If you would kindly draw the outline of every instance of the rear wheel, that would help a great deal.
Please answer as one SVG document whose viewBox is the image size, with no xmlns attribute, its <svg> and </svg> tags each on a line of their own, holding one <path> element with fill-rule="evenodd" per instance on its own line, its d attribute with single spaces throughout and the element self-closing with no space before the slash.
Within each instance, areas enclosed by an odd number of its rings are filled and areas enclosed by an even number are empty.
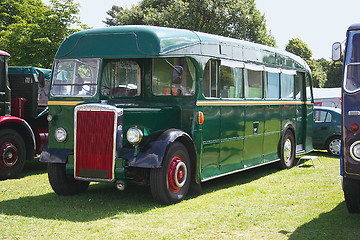
<svg viewBox="0 0 360 240">
<path fill-rule="evenodd" d="M 17 176 L 22 170 L 24 166 L 25 162 L 26 151 L 25 144 L 21 136 L 15 131 L 10 129 L 0 131 L 0 179 L 4 179 L 13 178 Z"/>
<path fill-rule="evenodd" d="M 294 164 L 295 160 L 295 141 L 294 134 L 289 130 L 287 130 L 283 136 L 281 140 L 280 151 L 280 162 L 279 164 L 281 169 L 287 169 L 291 168 Z"/>
<path fill-rule="evenodd" d="M 191 171 L 190 160 L 187 150 L 184 145 L 178 142 L 175 142 L 169 146 L 167 152 L 163 161 L 163 165 L 161 168 L 157 168 L 151 169 L 150 174 L 150 184 L 152 195 L 155 201 L 161 204 L 167 205 L 177 203 L 183 200 L 187 193 L 189 188 L 191 175 Z"/>
<path fill-rule="evenodd" d="M 350 213 L 360 213 L 360 182 L 359 180 L 351 179 L 343 177 L 343 183 L 342 181 L 343 186 L 344 196 L 347 208 Z"/>
<path fill-rule="evenodd" d="M 84 192 L 86 191 L 89 185 L 89 182 L 85 181 L 81 181 L 74 179 L 74 177 L 70 175 L 67 175 L 65 169 L 65 164 L 61 163 L 48 163 L 48 176 L 50 184 L 55 193 L 59 195 L 73 195 Z"/>
<path fill-rule="evenodd" d="M 336 136 L 331 138 L 327 141 L 327 150 L 330 154 L 335 155 L 340 155 L 340 148 L 341 144 L 339 143 L 341 143 L 340 136 Z"/>
</svg>

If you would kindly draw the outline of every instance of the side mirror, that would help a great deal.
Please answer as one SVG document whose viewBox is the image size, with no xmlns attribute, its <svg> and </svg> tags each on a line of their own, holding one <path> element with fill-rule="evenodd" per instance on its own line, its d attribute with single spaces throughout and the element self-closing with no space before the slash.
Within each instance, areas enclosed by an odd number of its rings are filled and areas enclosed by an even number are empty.
<svg viewBox="0 0 360 240">
<path fill-rule="evenodd" d="M 341 57 L 341 51 L 342 53 L 341 47 L 341 43 L 339 42 L 335 42 L 332 46 L 332 60 L 335 61 L 339 61 Z"/>
<path fill-rule="evenodd" d="M 39 71 L 38 74 L 39 72 L 39 78 L 38 79 L 40 88 L 44 88 L 45 84 L 45 74 L 43 72 Z"/>
<path fill-rule="evenodd" d="M 172 83 L 176 84 L 180 84 L 182 82 L 183 68 L 182 66 L 174 66 L 172 74 Z"/>
</svg>

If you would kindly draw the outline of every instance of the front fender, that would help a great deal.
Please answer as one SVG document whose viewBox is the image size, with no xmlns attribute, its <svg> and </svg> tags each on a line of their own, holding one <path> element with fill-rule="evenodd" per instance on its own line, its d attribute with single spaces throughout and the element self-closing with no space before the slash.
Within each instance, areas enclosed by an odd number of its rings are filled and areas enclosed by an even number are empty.
<svg viewBox="0 0 360 240">
<path fill-rule="evenodd" d="M 41 153 L 39 160 L 40 162 L 55 163 L 66 163 L 68 155 L 72 155 L 73 154 L 73 150 L 69 149 L 62 149 L 48 148 L 48 145 L 46 145 Z"/>
<path fill-rule="evenodd" d="M 188 134 L 180 130 L 176 129 L 169 129 L 164 131 L 160 136 L 146 144 L 145 146 L 141 147 L 139 152 L 137 155 L 134 147 L 130 148 L 123 148 L 120 153 L 120 157 L 128 160 L 128 166 L 132 167 L 149 168 L 160 168 L 162 164 L 163 159 L 166 153 L 167 148 L 171 143 L 175 142 L 178 138 L 183 137 L 192 138 Z"/>
</svg>

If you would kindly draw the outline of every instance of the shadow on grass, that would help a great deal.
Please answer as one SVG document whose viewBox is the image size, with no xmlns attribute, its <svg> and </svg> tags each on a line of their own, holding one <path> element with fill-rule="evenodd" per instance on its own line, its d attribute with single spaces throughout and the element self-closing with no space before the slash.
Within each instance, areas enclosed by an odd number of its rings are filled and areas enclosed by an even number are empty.
<svg viewBox="0 0 360 240">
<path fill-rule="evenodd" d="M 232 174 L 202 183 L 202 193 L 204 194 L 238 185 L 245 184 L 261 178 L 274 173 L 280 171 L 278 167 L 277 168 L 277 163 L 272 163 L 274 164 L 270 164 L 243 171 L 233 174 Z"/>
<path fill-rule="evenodd" d="M 113 184 L 107 184 L 99 183 L 90 185 L 89 190 L 85 193 L 72 196 L 59 196 L 54 193 L 43 194 L 45 195 L 23 197 L 16 199 L 7 200 L 0 202 L 0 211 L 2 214 L 28 217 L 35 218 L 61 220 L 77 222 L 86 222 L 105 218 L 124 213 L 140 214 L 156 207 L 152 199 L 150 191 L 146 188 L 135 186 L 130 188 L 126 191 L 121 192 L 116 189 Z"/>
<path fill-rule="evenodd" d="M 122 214 L 140 214 L 155 208 L 164 207 L 155 203 L 152 198 L 150 188 L 130 185 L 125 191 L 117 191 L 113 184 L 99 183 L 90 185 L 89 190 L 82 194 L 71 196 L 59 196 L 54 193 L 50 193 L 42 195 L 22 197 L 18 199 L 7 200 L 0 202 L 0 213 L 12 216 L 21 216 L 45 219 L 52 219 L 79 222 L 83 222 L 92 221 Z M 203 194 L 238 185 L 247 183 L 278 171 L 273 164 L 231 175 L 203 183 Z M 34 174 L 37 170 L 28 172 Z M 189 195 L 188 199 L 195 197 Z"/>
<path fill-rule="evenodd" d="M 319 240 L 324 239 L 324 240 L 333 239 L 347 239 L 349 240 L 354 239 L 359 239 L 360 232 L 359 225 L 360 218 L 360 214 L 349 214 L 346 208 L 345 202 L 342 202 L 332 210 L 329 212 L 321 214 L 319 217 L 299 227 L 290 235 L 289 239 L 292 240 L 315 239 Z"/>
</svg>

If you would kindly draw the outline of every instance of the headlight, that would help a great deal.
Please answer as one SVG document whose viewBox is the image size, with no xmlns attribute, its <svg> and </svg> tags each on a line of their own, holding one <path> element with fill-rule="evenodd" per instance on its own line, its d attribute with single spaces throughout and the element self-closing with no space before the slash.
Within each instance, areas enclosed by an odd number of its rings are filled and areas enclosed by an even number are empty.
<svg viewBox="0 0 360 240">
<path fill-rule="evenodd" d="M 63 142 L 65 141 L 67 137 L 67 133 L 65 129 L 63 128 L 57 128 L 55 131 L 55 139 L 59 142 Z"/>
<path fill-rule="evenodd" d="M 357 141 L 353 143 L 350 147 L 350 154 L 353 159 L 357 161 L 360 161 L 360 141 Z"/>
<path fill-rule="evenodd" d="M 128 142 L 134 145 L 139 144 L 142 139 L 143 135 L 143 132 L 139 129 L 135 127 L 133 127 L 128 130 L 126 135 Z"/>
<path fill-rule="evenodd" d="M 48 113 L 47 120 L 49 122 L 51 122 L 53 120 L 53 116 L 49 114 Z"/>
</svg>

